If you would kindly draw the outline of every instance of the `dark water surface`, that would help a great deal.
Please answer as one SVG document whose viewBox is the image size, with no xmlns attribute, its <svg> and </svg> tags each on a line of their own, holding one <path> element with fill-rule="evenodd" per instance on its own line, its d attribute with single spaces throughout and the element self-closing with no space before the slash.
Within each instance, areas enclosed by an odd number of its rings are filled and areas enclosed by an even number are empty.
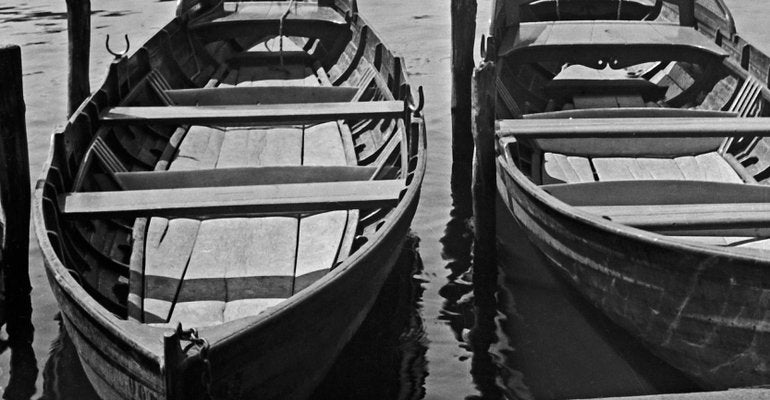
<svg viewBox="0 0 770 400">
<path fill-rule="evenodd" d="M 414 85 L 425 86 L 429 158 L 420 206 L 401 257 L 371 312 L 312 399 L 552 399 L 692 391 L 698 388 L 672 368 L 667 367 L 581 300 L 546 268 L 542 258 L 526 241 L 510 216 L 498 206 L 499 274 L 495 280 L 483 282 L 469 271 L 471 235 L 467 219 L 470 205 L 453 199 L 450 189 L 451 162 L 449 0 L 359 0 L 360 11 L 396 54 L 404 56 Z M 31 170 L 35 179 L 42 166 L 52 128 L 64 121 L 66 77 L 66 25 L 64 0 L 0 0 L 0 38 L 23 46 Z M 9 399 L 95 399 L 95 395 L 83 373 L 73 347 L 55 319 L 58 310 L 47 283 L 35 238 L 30 249 L 36 341 L 31 345 L 0 353 L 0 383 Z M 117 36 L 128 33 L 133 43 L 140 44 L 172 16 L 174 3 L 154 1 L 93 0 L 92 87 L 97 85 L 110 59 L 103 47 L 105 33 Z M 489 14 L 490 0 L 479 0 L 479 32 L 483 32 Z M 732 0 L 728 3 L 749 4 L 748 0 Z"/>
</svg>

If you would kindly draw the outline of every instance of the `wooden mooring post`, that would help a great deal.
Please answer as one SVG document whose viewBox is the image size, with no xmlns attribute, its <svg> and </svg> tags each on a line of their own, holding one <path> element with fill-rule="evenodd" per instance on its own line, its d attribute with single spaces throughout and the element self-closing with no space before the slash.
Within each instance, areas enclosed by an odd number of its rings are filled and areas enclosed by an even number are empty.
<svg viewBox="0 0 770 400">
<path fill-rule="evenodd" d="M 15 45 L 0 46 L 0 203 L 4 215 L 5 232 L 2 261 L 5 283 L 7 331 L 12 348 L 16 343 L 27 344 L 32 343 L 33 331 L 31 320 L 31 311 L 28 251 L 29 245 L 30 207 L 30 180 L 22 79 L 21 48 Z"/>
<path fill-rule="evenodd" d="M 452 125 L 452 158 L 451 186 L 454 204 L 461 215 L 465 214 L 469 218 L 471 214 L 471 178 L 474 142 L 471 130 L 471 80 L 474 63 L 473 53 L 476 24 L 477 4 L 476 0 L 451 0 L 452 74 L 452 103 L 451 107 Z"/>
<path fill-rule="evenodd" d="M 473 77 L 472 94 L 473 103 L 472 107 L 473 137 L 475 144 L 475 149 L 473 173 L 473 201 L 475 236 L 473 265 L 474 269 L 474 287 L 477 292 L 476 301 L 483 301 L 478 295 L 478 291 L 493 292 L 497 273 L 496 260 L 496 220 L 495 205 L 496 193 L 495 142 L 495 102 L 496 98 L 495 75 L 495 63 L 490 61 L 485 61 L 476 69 Z"/>
<path fill-rule="evenodd" d="M 90 0 L 66 0 L 68 20 L 69 66 L 68 95 L 68 115 L 72 115 L 80 105 L 90 94 L 89 70 L 90 56 L 90 19 L 91 9 Z"/>
</svg>

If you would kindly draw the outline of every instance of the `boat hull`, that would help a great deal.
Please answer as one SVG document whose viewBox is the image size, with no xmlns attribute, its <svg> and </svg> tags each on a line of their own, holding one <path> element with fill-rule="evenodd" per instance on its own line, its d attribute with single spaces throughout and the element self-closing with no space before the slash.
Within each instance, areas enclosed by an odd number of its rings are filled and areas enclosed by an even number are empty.
<svg viewBox="0 0 770 400">
<path fill-rule="evenodd" d="M 504 202 L 526 233 L 528 238 L 546 257 L 562 277 L 613 321 L 641 340 L 653 353 L 690 376 L 705 387 L 718 389 L 766 384 L 770 379 L 768 367 L 770 345 L 769 312 L 770 278 L 766 272 L 770 262 L 765 259 L 675 242 L 662 236 L 626 227 L 595 217 L 579 214 L 565 204 L 554 199 L 538 188 L 513 166 L 498 160 L 498 190 Z"/>
</svg>

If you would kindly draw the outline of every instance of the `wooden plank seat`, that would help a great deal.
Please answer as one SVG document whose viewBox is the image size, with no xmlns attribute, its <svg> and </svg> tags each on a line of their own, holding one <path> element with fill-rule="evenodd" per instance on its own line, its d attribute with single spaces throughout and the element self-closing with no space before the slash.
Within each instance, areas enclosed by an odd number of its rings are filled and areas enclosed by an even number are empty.
<svg viewBox="0 0 770 400">
<path fill-rule="evenodd" d="M 241 37 L 258 37 L 278 34 L 281 17 L 285 16 L 283 23 L 283 35 L 316 38 L 324 40 L 334 40 L 349 31 L 348 24 L 343 15 L 328 7 L 320 6 L 316 3 L 296 2 L 289 7 L 290 2 L 243 2 L 238 4 L 238 10 L 227 15 L 203 22 L 197 22 L 191 25 L 190 29 L 204 41 L 211 41 Z"/>
<path fill-rule="evenodd" d="M 560 119 L 583 118 L 675 118 L 690 117 L 694 118 L 717 117 L 729 118 L 738 116 L 738 114 L 731 112 L 712 110 L 694 109 L 672 108 L 658 107 L 660 108 L 646 107 L 626 107 L 622 108 L 605 108 L 564 110 L 529 114 L 524 114 L 523 119 Z"/>
<path fill-rule="evenodd" d="M 594 182 L 570 184 L 554 184 L 541 186 L 545 191 L 562 201 L 573 206 L 606 206 L 629 205 L 654 205 L 726 203 L 760 203 L 770 201 L 770 186 L 751 184 L 705 181 L 684 180 L 623 180 L 625 181 Z"/>
<path fill-rule="evenodd" d="M 299 107 L 293 104 L 214 106 L 124 107 L 112 107 L 101 114 L 101 122 L 108 124 L 172 124 L 176 125 L 189 124 L 202 125 L 213 124 L 217 125 L 264 124 L 302 123 L 348 119 L 403 118 L 408 110 L 404 101 L 373 101 L 371 102 L 347 102 L 313 103 Z"/>
<path fill-rule="evenodd" d="M 533 139 L 529 140 L 540 150 L 547 153 L 556 153 L 568 156 L 599 157 L 632 157 L 636 156 L 661 157 L 693 156 L 717 150 L 723 141 L 723 137 L 700 138 L 620 138 L 616 139 L 604 138 L 586 138 L 578 139 L 568 138 L 546 139 Z M 567 110 L 523 115 L 524 119 L 536 120 L 557 119 L 608 118 L 671 118 L 688 117 L 701 118 L 716 117 L 733 118 L 738 114 L 728 112 L 707 110 L 671 108 L 643 108 L 604 108 Z"/>
<path fill-rule="evenodd" d="M 167 90 L 163 92 L 178 106 L 205 106 L 228 105 L 281 104 L 350 102 L 358 92 L 358 88 L 348 87 L 335 87 L 319 86 L 315 87 L 293 86 L 247 86 L 243 87 L 233 87 Z"/>
<path fill-rule="evenodd" d="M 765 117 L 749 118 L 657 118 L 615 118 L 611 119 L 601 118 L 569 119 L 521 119 L 497 121 L 497 136 L 503 138 L 507 136 L 532 139 L 537 138 L 627 138 L 642 137 L 657 138 L 680 137 L 733 137 L 756 136 L 761 137 L 770 136 L 770 118 Z"/>
<path fill-rule="evenodd" d="M 406 182 L 402 180 L 379 180 L 375 181 L 355 181 L 294 184 L 165 189 L 70 193 L 62 195 L 59 200 L 62 213 L 69 217 L 136 217 L 143 216 L 186 217 L 231 216 L 300 213 L 367 208 L 391 207 L 396 205 Z"/>
<path fill-rule="evenodd" d="M 543 88 L 544 92 L 548 98 L 559 100 L 569 99 L 576 95 L 616 95 L 631 94 L 640 95 L 644 101 L 656 101 L 664 98 L 667 88 L 653 83 L 643 78 L 634 75 L 630 75 L 624 70 L 616 70 L 608 68 L 602 69 L 596 69 L 578 65 L 569 65 L 561 70 L 554 78 L 546 83 Z"/>
<path fill-rule="evenodd" d="M 606 217 L 616 222 L 636 227 L 670 234 L 700 236 L 770 236 L 770 187 L 764 185 L 718 182 L 666 180 L 631 180 L 625 181 L 546 185 L 541 187 L 555 197 L 586 212 Z"/>
<path fill-rule="evenodd" d="M 609 206 L 591 206 L 579 207 L 580 210 L 601 216 L 618 223 L 643 229 L 672 235 L 685 236 L 730 236 L 763 237 L 770 236 L 770 203 L 721 203 L 697 204 L 655 205 Z"/>
<path fill-rule="evenodd" d="M 687 61 L 701 63 L 720 61 L 727 56 L 726 52 L 693 28 L 665 23 L 642 21 L 558 21 L 556 22 L 533 22 L 520 24 L 519 29 L 508 29 L 504 35 L 498 49 L 499 56 L 503 57 L 515 54 L 512 59 L 517 63 L 557 61 L 596 67 L 598 60 L 600 68 L 610 64 L 613 69 L 621 68 L 654 60 L 659 61 Z"/>
<path fill-rule="evenodd" d="M 364 181 L 372 178 L 376 171 L 377 167 L 343 166 L 291 166 L 238 167 L 191 170 L 157 171 L 145 172 L 116 172 L 114 176 L 123 190 L 141 190 L 207 187 L 243 186 L 256 185 L 272 185 L 296 183 L 338 182 L 353 181 Z"/>
</svg>

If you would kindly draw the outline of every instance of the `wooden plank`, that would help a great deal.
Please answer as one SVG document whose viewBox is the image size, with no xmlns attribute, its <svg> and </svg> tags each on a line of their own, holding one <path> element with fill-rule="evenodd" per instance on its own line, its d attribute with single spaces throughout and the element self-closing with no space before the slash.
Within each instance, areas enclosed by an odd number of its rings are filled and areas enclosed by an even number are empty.
<svg viewBox="0 0 770 400">
<path fill-rule="evenodd" d="M 533 139 L 539 149 L 546 152 L 587 157 L 671 157 L 706 153 L 717 151 L 724 138 L 620 138 L 616 139 L 600 138 L 585 138 L 581 139 Z"/>
<path fill-rule="evenodd" d="M 376 169 L 375 167 L 343 166 L 294 166 L 245 167 L 171 171 L 135 172 L 116 173 L 116 177 L 124 190 L 140 190 L 206 187 L 266 185 L 297 183 L 361 181 L 371 178 Z"/>
<path fill-rule="evenodd" d="M 188 219 L 176 219 L 170 220 L 155 218 L 149 225 L 146 237 L 144 250 L 146 262 L 144 271 L 142 303 L 142 322 L 151 323 L 164 322 L 168 321 L 181 282 L 180 278 L 185 272 L 195 241 L 189 239 L 197 235 L 200 225 L 200 221 Z"/>
<path fill-rule="evenodd" d="M 348 211 L 341 210 L 303 217 L 300 221 L 296 266 L 293 293 L 297 293 L 325 275 L 334 265 L 343 237 L 348 217 Z"/>
<path fill-rule="evenodd" d="M 550 183 L 561 182 L 565 183 L 588 182 L 594 182 L 594 178 L 589 159 L 584 157 L 566 156 L 559 154 L 549 153 L 545 153 L 543 164 L 543 183 Z"/>
<path fill-rule="evenodd" d="M 169 168 L 173 170 L 187 170 L 203 168 L 213 168 L 217 163 L 224 138 L 224 130 L 205 126 L 196 125 L 190 128 L 179 146 L 179 149 L 173 162 Z"/>
<path fill-rule="evenodd" d="M 266 123 L 271 124 L 313 122 L 352 118 L 359 119 L 402 118 L 407 111 L 403 101 L 375 101 L 373 102 L 345 102 L 311 103 L 299 108 L 294 104 L 215 106 L 133 107 L 114 107 L 103 113 L 101 117 L 102 122 L 108 124 L 142 123 L 149 124 L 196 124 L 200 125 L 213 124 L 223 125 L 228 124 L 251 124 Z"/>
<path fill-rule="evenodd" d="M 238 37 L 258 37 L 277 33 L 281 24 L 284 35 L 317 38 L 325 40 L 333 40 L 348 31 L 348 24 L 343 15 L 329 7 L 321 7 L 314 3 L 296 2 L 289 8 L 289 2 L 266 2 L 262 3 L 241 3 L 238 11 L 229 15 L 209 21 L 192 24 L 190 28 L 199 38 L 205 41 L 212 41 Z M 286 10 L 292 10 L 286 16 L 280 25 L 280 21 Z"/>
<path fill-rule="evenodd" d="M 641 120 L 637 118 L 615 118 L 611 119 L 597 118 L 558 120 L 498 120 L 497 137 L 514 136 L 518 138 L 622 138 L 645 137 L 659 138 L 674 137 L 731 137 L 754 136 L 762 137 L 770 136 L 770 117 L 758 117 L 756 118 L 645 118 Z"/>
<path fill-rule="evenodd" d="M 189 188 L 104 192 L 72 193 L 62 195 L 59 199 L 60 208 L 64 214 L 70 217 L 99 217 L 176 216 L 217 216 L 274 213 L 296 213 L 358 208 L 363 207 L 367 208 L 390 207 L 398 203 L 400 193 L 405 187 L 404 180 L 384 180 L 376 181 L 328 182 L 323 183 L 245 186 L 209 188 Z"/>
<path fill-rule="evenodd" d="M 257 308 L 258 304 L 250 304 L 249 300 L 258 299 L 283 299 L 291 296 L 292 290 L 297 240 L 298 219 L 293 217 L 265 217 L 261 218 L 245 218 L 223 219 L 205 221 L 204 225 L 208 223 L 219 223 L 222 227 L 222 235 L 216 238 L 219 248 L 216 253 L 230 253 L 226 256 L 222 254 L 217 257 L 231 257 L 231 261 L 227 262 L 225 271 L 226 287 L 223 299 L 226 303 L 223 317 L 225 321 L 257 314 L 263 308 Z M 221 246 L 227 244 L 228 250 L 221 250 Z"/>
<path fill-rule="evenodd" d="M 691 180 L 739 183 L 743 182 L 726 160 L 716 153 L 716 151 L 696 156 L 685 156 L 674 158 L 649 158 L 617 157 L 593 158 L 593 164 L 600 181 L 633 180 L 653 179 L 662 180 Z"/>
<path fill-rule="evenodd" d="M 770 200 L 770 186 L 733 183 L 697 181 L 663 180 L 640 180 L 636 181 L 618 181 L 544 185 L 540 187 L 558 199 L 573 206 L 590 206 L 649 205 L 685 204 L 700 203 L 762 203 Z"/>
<path fill-rule="evenodd" d="M 660 118 L 668 117 L 669 118 L 688 117 L 700 118 L 711 117 L 725 117 L 723 118 L 737 117 L 736 113 L 714 110 L 685 109 L 673 108 L 631 107 L 617 108 L 594 109 L 578 109 L 557 111 L 523 115 L 523 119 L 559 119 L 582 118 Z"/>
<path fill-rule="evenodd" d="M 220 88 L 187 89 L 169 90 L 165 91 L 176 105 L 181 106 L 241 105 L 254 104 L 285 104 L 308 103 L 341 102 L 350 102 L 357 92 L 357 88 L 347 87 L 319 87 L 285 86 L 272 86 L 270 87 L 242 87 Z"/>
<path fill-rule="evenodd" d="M 502 39 L 498 54 L 504 56 L 521 49 L 532 48 L 551 49 L 552 53 L 559 49 L 581 49 L 586 46 L 599 47 L 620 47 L 632 49 L 642 46 L 652 52 L 659 51 L 669 48 L 675 49 L 690 48 L 718 57 L 726 57 L 727 53 L 693 28 L 657 22 L 619 21 L 550 21 L 522 24 L 518 30 L 511 29 Z"/>
<path fill-rule="evenodd" d="M 217 168 L 224 168 L 250 166 L 258 166 L 297 165 L 301 163 L 302 151 L 302 129 L 290 127 L 277 127 L 268 129 L 254 128 L 229 128 L 225 133 L 225 138 L 219 156 Z"/>
<path fill-rule="evenodd" d="M 340 130 L 337 120 L 304 128 L 304 144 L 303 165 L 313 166 L 330 165 L 335 165 L 342 166 L 347 164 L 346 157 Z"/>
<path fill-rule="evenodd" d="M 608 218 L 612 221 L 642 229 L 680 235 L 686 234 L 697 235 L 700 230 L 703 235 L 728 236 L 770 236 L 770 203 L 729 203 L 723 204 L 715 203 L 708 204 L 639 205 L 627 206 L 592 206 L 578 207 L 583 211 Z"/>
<path fill-rule="evenodd" d="M 334 265 L 338 253 L 342 244 L 349 212 L 342 210 L 301 217 L 297 240 L 297 256 L 294 276 L 293 293 L 297 293 L 325 275 Z M 342 134 L 337 121 L 333 121 L 304 128 L 303 141 L 303 165 L 307 166 L 318 165 L 329 165 L 346 166 L 347 162 Z"/>
</svg>

